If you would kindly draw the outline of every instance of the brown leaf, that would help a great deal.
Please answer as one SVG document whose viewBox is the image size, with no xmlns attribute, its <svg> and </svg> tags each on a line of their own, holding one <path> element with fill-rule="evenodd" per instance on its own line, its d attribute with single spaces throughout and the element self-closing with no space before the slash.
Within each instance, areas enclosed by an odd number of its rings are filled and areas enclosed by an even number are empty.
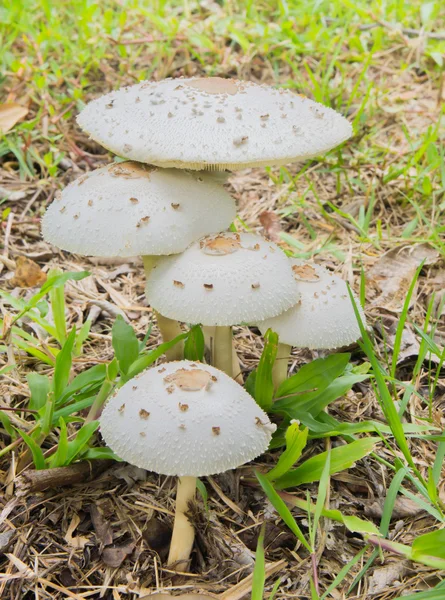
<svg viewBox="0 0 445 600">
<path fill-rule="evenodd" d="M 397 359 L 397 365 L 401 364 L 408 358 L 417 356 L 420 348 L 420 343 L 411 328 L 405 325 L 400 342 L 400 348 Z M 389 332 L 386 339 L 389 347 L 393 349 L 396 337 L 396 325 L 399 324 L 395 322 L 394 325 Z"/>
<path fill-rule="evenodd" d="M 118 546 L 105 548 L 102 553 L 102 558 L 105 564 L 108 566 L 115 568 L 119 567 L 128 555 L 132 553 L 135 547 L 135 542 L 128 542 Z"/>
<path fill-rule="evenodd" d="M 409 498 L 400 496 L 396 498 L 393 511 L 391 517 L 392 520 L 413 517 L 423 512 L 423 509 L 413 500 Z M 364 511 L 365 515 L 376 519 L 380 519 L 383 513 L 384 498 L 372 502 L 374 503 L 365 506 Z"/>
<path fill-rule="evenodd" d="M 150 549 L 158 553 L 161 557 L 165 557 L 169 548 L 172 533 L 170 527 L 165 523 L 154 517 L 150 519 L 142 533 L 144 539 Z"/>
<path fill-rule="evenodd" d="M 259 215 L 259 219 L 262 226 L 264 230 L 264 235 L 272 241 L 276 242 L 280 241 L 281 226 L 279 217 L 274 212 L 270 211 L 264 211 Z"/>
<path fill-rule="evenodd" d="M 25 288 L 34 287 L 45 282 L 47 277 L 38 264 L 29 258 L 24 256 L 19 256 L 16 261 L 16 267 L 14 277 L 9 281 L 11 286 Z"/>
<path fill-rule="evenodd" d="M 73 517 L 65 535 L 64 538 L 68 545 L 76 549 L 83 549 L 89 541 L 89 538 L 81 536 L 73 536 L 73 533 L 79 524 L 80 522 L 80 517 L 76 513 Z"/>
<path fill-rule="evenodd" d="M 111 527 L 110 523 L 105 519 L 101 510 L 97 505 L 90 505 L 90 514 L 92 523 L 97 537 L 100 542 L 105 546 L 109 545 L 113 543 L 113 539 Z"/>
<path fill-rule="evenodd" d="M 368 594 L 376 594 L 382 592 L 405 574 L 407 570 L 407 562 L 403 561 L 399 561 L 391 563 L 387 566 L 375 569 L 372 575 L 369 579 L 369 583 Z"/>
<path fill-rule="evenodd" d="M 380 292 L 379 296 L 373 300 L 372 305 L 382 307 L 389 311 L 396 312 L 401 312 L 406 296 L 408 290 L 412 282 L 413 277 L 418 266 L 425 260 L 426 265 L 434 264 L 439 259 L 439 253 L 427 244 L 417 244 L 395 248 L 384 254 L 370 270 L 367 276 L 369 283 L 374 285 Z M 415 298 L 415 292 L 412 297 Z"/>
<path fill-rule="evenodd" d="M 0 131 L 3 135 L 13 128 L 15 124 L 28 114 L 28 109 L 21 105 L 14 102 L 0 104 Z"/>
<path fill-rule="evenodd" d="M 16 532 L 12 529 L 0 533 L 0 554 L 2 554 L 6 552 L 11 544 L 13 540 L 15 533 Z"/>
</svg>

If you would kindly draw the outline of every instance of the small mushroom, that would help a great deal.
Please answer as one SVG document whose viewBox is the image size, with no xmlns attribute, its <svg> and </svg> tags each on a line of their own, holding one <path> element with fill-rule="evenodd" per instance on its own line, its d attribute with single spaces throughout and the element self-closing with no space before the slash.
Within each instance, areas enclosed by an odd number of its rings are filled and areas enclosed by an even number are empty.
<svg viewBox="0 0 445 600">
<path fill-rule="evenodd" d="M 107 445 L 122 459 L 138 467 L 161 474 L 179 477 L 178 484 L 174 525 L 168 564 L 182 571 L 187 567 L 194 540 L 194 529 L 186 515 L 195 496 L 196 478 L 219 473 L 235 468 L 255 458 L 266 450 L 276 428 L 247 392 L 227 375 L 208 365 L 181 361 L 165 363 L 165 372 L 161 374 L 157 368 L 148 369 L 137 377 L 137 391 L 133 390 L 132 382 L 125 383 L 107 403 L 100 418 L 100 431 Z M 172 412 L 172 400 L 168 392 L 169 386 L 175 386 L 175 399 L 179 404 L 180 410 Z M 127 406 L 124 412 L 118 412 L 123 403 Z M 141 418 L 148 411 L 149 418 Z M 200 451 L 196 452 L 198 440 Z M 178 438 L 178 428 L 182 432 Z M 176 444 L 171 443 L 176 436 Z"/>
<path fill-rule="evenodd" d="M 206 327 L 214 327 L 213 364 L 233 377 L 233 368 L 231 358 L 232 336 L 231 326 L 243 323 L 248 323 L 278 315 L 292 306 L 298 293 L 291 266 L 285 254 L 275 245 L 254 234 L 242 233 L 222 233 L 215 235 L 209 235 L 194 243 L 181 254 L 159 258 L 157 268 L 150 273 L 147 279 L 146 294 L 150 305 L 159 313 L 169 318 L 188 323 L 200 323 Z M 184 282 L 184 287 L 172 286 L 172 281 Z M 268 257 L 267 262 L 262 259 L 263 255 Z M 252 273 L 256 277 L 252 283 Z M 259 251 L 251 251 L 258 247 Z"/>
<path fill-rule="evenodd" d="M 292 347 L 316 349 L 333 349 L 349 345 L 360 338 L 360 330 L 347 289 L 346 283 L 340 278 L 321 266 L 294 259 L 289 259 L 297 285 L 298 295 L 293 307 L 272 318 L 257 322 L 257 326 L 263 334 L 270 328 L 279 335 L 279 342 L 276 361 L 274 367 L 274 382 L 276 387 L 287 378 L 288 361 Z M 365 317 L 359 302 L 355 301 L 362 320 L 365 324 Z"/>
</svg>

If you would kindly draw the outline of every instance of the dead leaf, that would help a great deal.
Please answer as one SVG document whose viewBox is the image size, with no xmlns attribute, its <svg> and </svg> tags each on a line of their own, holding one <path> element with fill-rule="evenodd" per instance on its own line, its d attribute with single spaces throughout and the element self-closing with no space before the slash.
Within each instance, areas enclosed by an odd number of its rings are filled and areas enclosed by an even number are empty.
<svg viewBox="0 0 445 600">
<path fill-rule="evenodd" d="M 128 555 L 132 553 L 135 547 L 135 542 L 128 542 L 119 546 L 112 547 L 108 547 L 103 550 L 102 555 L 103 562 L 108 566 L 115 568 L 119 567 Z"/>
<path fill-rule="evenodd" d="M 391 517 L 392 520 L 394 520 L 413 517 L 423 512 L 423 509 L 413 499 L 401 496 L 396 498 L 393 511 Z M 382 498 L 364 506 L 364 512 L 366 516 L 377 519 L 381 518 L 383 513 L 384 498 Z"/>
<path fill-rule="evenodd" d="M 401 312 L 409 288 L 412 282 L 413 277 L 418 266 L 425 260 L 426 265 L 434 264 L 439 259 L 439 253 L 427 244 L 417 244 L 415 245 L 409 245 L 393 249 L 383 255 L 370 270 L 367 277 L 369 283 L 377 288 L 380 292 L 379 296 L 372 301 L 373 306 L 382 307 L 391 312 Z M 412 297 L 415 298 L 415 292 Z"/>
<path fill-rule="evenodd" d="M 47 278 L 47 276 L 42 270 L 39 265 L 29 258 L 24 256 L 18 256 L 16 260 L 16 267 L 14 276 L 9 283 L 14 287 L 28 288 L 37 286 L 45 282 Z"/>
<path fill-rule="evenodd" d="M 145 481 L 147 477 L 147 471 L 136 466 L 127 464 L 122 464 L 113 469 L 113 476 L 114 476 L 125 481 L 126 484 L 132 486 L 135 482 L 140 481 Z"/>
<path fill-rule="evenodd" d="M 97 505 L 90 505 L 90 514 L 92 523 L 97 537 L 103 546 L 107 546 L 113 543 L 113 539 L 111 527 L 110 523 L 105 519 L 101 510 Z"/>
<path fill-rule="evenodd" d="M 259 219 L 262 226 L 264 230 L 264 235 L 269 239 L 274 242 L 280 241 L 281 224 L 278 215 L 271 211 L 264 211 L 259 215 Z"/>
<path fill-rule="evenodd" d="M 406 561 L 397 561 L 399 562 L 394 562 L 384 567 L 376 568 L 369 580 L 368 594 L 376 594 L 382 592 L 393 584 L 397 580 L 401 578 L 406 572 L 408 567 Z"/>
<path fill-rule="evenodd" d="M 12 529 L 11 530 L 5 531 L 1 533 L 0 534 L 0 554 L 2 554 L 6 552 L 12 542 L 14 536 L 16 532 Z"/>
<path fill-rule="evenodd" d="M 170 527 L 164 522 L 153 516 L 148 522 L 146 528 L 143 530 L 142 535 L 149 548 L 159 554 L 162 558 L 166 558 L 170 543 L 172 531 Z"/>
<path fill-rule="evenodd" d="M 418 356 L 420 345 L 419 341 L 410 327 L 405 326 L 402 333 L 400 349 L 397 359 L 397 365 L 401 364 L 408 358 Z M 394 346 L 396 335 L 396 327 L 397 323 L 394 323 L 394 327 L 392 327 L 386 339 L 388 344 L 392 349 Z"/>
<path fill-rule="evenodd" d="M 10 201 L 12 202 L 20 200 L 26 197 L 27 196 L 27 192 L 26 191 L 14 190 L 10 190 L 6 187 L 4 187 L 0 185 L 0 197 L 1 199 L 6 198 Z"/>
<path fill-rule="evenodd" d="M 76 513 L 72 519 L 70 524 L 64 537 L 65 541 L 73 548 L 78 549 L 83 549 L 89 541 L 89 538 L 81 536 L 73 536 L 73 533 L 79 524 L 80 522 L 80 518 Z"/>
<path fill-rule="evenodd" d="M 3 135 L 13 128 L 15 124 L 28 114 L 28 109 L 21 105 L 14 102 L 0 104 L 0 131 Z"/>
</svg>

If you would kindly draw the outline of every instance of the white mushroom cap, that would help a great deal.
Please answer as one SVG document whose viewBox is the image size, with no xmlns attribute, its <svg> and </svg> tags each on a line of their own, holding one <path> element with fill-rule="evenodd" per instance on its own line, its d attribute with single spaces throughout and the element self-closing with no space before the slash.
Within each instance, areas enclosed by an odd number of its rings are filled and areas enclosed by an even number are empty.
<svg viewBox="0 0 445 600">
<path fill-rule="evenodd" d="M 292 306 L 298 293 L 290 264 L 284 253 L 274 244 L 257 235 L 244 233 L 222 233 L 205 237 L 194 243 L 182 254 L 160 258 L 147 279 L 146 293 L 148 301 L 160 314 L 175 320 L 206 325 L 228 326 L 275 316 Z"/>
<path fill-rule="evenodd" d="M 122 162 L 113 164 L 93 171 L 77 179 L 58 195 L 43 217 L 42 226 L 44 238 L 55 245 L 66 250 L 84 255 L 99 256 L 163 255 L 181 252 L 193 241 L 208 233 L 218 232 L 228 227 L 236 216 L 235 202 L 217 179 L 210 174 L 171 169 L 162 169 L 132 162 Z"/>
<path fill-rule="evenodd" d="M 321 154 L 340 144 L 351 136 L 352 128 L 349 122 L 337 112 L 291 91 L 239 80 L 212 77 L 169 79 L 158 82 L 144 82 L 112 92 L 89 103 L 78 117 L 78 123 L 93 139 L 116 154 L 127 158 L 161 166 L 195 169 L 242 169 L 247 167 L 280 165 Z"/>
<path fill-rule="evenodd" d="M 339 277 L 331 273 L 324 267 L 295 259 L 290 259 L 300 295 L 300 299 L 293 307 L 276 317 L 256 323 L 263 335 L 270 328 L 278 334 L 280 342 L 294 347 L 317 349 L 333 349 L 351 344 L 360 338 L 360 331 L 349 295 L 346 283 Z M 365 317 L 359 302 L 356 302 L 363 322 L 365 322 Z"/>
<path fill-rule="evenodd" d="M 124 385 L 107 403 L 100 419 L 101 433 L 107 445 L 121 458 L 134 465 L 160 474 L 197 477 L 219 473 L 234 468 L 255 458 L 267 449 L 276 426 L 271 424 L 267 415 L 241 386 L 224 373 L 211 366 L 184 360 L 167 363 L 147 370 Z"/>
</svg>

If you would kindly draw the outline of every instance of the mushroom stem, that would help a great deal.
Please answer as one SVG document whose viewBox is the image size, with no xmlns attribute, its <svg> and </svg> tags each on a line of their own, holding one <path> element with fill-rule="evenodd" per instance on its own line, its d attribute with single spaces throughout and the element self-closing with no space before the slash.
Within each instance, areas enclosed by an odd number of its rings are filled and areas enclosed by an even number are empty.
<svg viewBox="0 0 445 600">
<path fill-rule="evenodd" d="M 144 269 L 146 280 L 149 276 L 155 264 L 157 257 L 152 255 L 142 255 L 142 258 Z"/>
<path fill-rule="evenodd" d="M 172 340 L 183 333 L 179 324 L 177 321 L 168 318 L 153 310 L 156 316 L 158 327 L 164 342 L 168 342 Z M 183 340 L 181 340 L 171 348 L 165 351 L 166 356 L 168 361 L 182 360 L 184 357 L 184 344 Z"/>
<path fill-rule="evenodd" d="M 233 377 L 233 364 L 232 359 L 233 348 L 232 341 L 232 330 L 230 326 L 221 326 L 216 327 L 214 344 L 213 359 L 214 366 L 224 372 L 231 377 Z"/>
<path fill-rule="evenodd" d="M 168 342 L 172 340 L 183 333 L 178 322 L 165 317 L 156 311 L 154 311 L 157 321 L 158 327 L 164 342 Z M 182 340 L 165 352 L 166 357 L 168 361 L 182 360 L 184 356 L 184 345 Z M 149 276 L 156 263 L 157 257 L 152 255 L 143 255 L 142 258 L 146 280 Z"/>
<path fill-rule="evenodd" d="M 272 373 L 272 377 L 275 393 L 279 386 L 286 380 L 288 373 L 288 365 L 289 359 L 291 352 L 291 346 L 287 344 L 282 343 L 278 343 L 276 359 L 273 368 Z"/>
<path fill-rule="evenodd" d="M 194 500 L 196 489 L 196 477 L 186 476 L 178 478 L 174 524 L 167 566 L 174 566 L 177 571 L 184 571 L 187 569 L 190 555 L 192 550 L 195 534 L 194 528 L 185 514 L 188 510 L 190 501 Z"/>
<path fill-rule="evenodd" d="M 207 354 L 209 357 L 209 364 L 214 365 L 214 351 L 216 332 L 216 326 L 203 326 L 202 329 L 204 337 L 204 341 Z M 241 367 L 240 363 L 235 347 L 234 343 L 232 343 L 232 368 L 234 379 L 243 386 L 244 381 Z"/>
<path fill-rule="evenodd" d="M 208 359 L 209 364 L 213 365 L 214 346 L 215 340 L 216 326 L 202 326 L 202 330 L 204 339 L 205 351 L 206 360 Z"/>
</svg>

